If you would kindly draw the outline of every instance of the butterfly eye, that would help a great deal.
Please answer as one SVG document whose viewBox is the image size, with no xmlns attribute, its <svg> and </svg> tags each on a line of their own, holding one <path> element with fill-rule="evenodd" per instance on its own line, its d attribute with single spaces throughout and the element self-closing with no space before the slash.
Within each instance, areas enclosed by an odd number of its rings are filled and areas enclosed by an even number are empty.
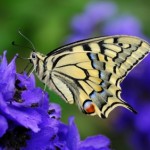
<svg viewBox="0 0 150 150">
<path fill-rule="evenodd" d="M 32 59 L 35 59 L 36 58 L 36 54 L 34 53 L 32 53 Z"/>
</svg>

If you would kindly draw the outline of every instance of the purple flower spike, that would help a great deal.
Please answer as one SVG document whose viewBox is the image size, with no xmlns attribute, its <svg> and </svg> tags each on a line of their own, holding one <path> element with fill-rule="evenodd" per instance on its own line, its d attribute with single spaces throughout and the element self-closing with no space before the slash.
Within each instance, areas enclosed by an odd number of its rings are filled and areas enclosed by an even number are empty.
<svg viewBox="0 0 150 150">
<path fill-rule="evenodd" d="M 92 30 L 94 24 L 91 23 L 91 18 L 90 20 L 89 16 L 81 15 L 83 16 L 77 16 L 73 18 L 75 19 L 73 19 L 71 24 L 74 30 L 80 34 L 86 33 L 84 34 L 86 34 Z"/>
<path fill-rule="evenodd" d="M 139 21 L 134 17 L 130 15 L 131 16 L 127 15 L 123 15 L 125 16 L 122 16 L 118 18 L 114 19 L 116 20 L 109 21 L 106 24 L 103 28 L 103 30 L 102 30 L 104 35 L 115 35 L 120 34 L 127 35 L 131 35 L 143 37 L 141 30 L 141 26 Z"/>
<path fill-rule="evenodd" d="M 16 71 L 15 61 L 16 57 L 7 65 L 6 53 L 5 51 L 3 57 L 1 57 L 0 70 L 0 89 L 1 87 L 0 96 L 0 149 L 10 149 L 33 150 L 35 149 L 40 150 L 53 150 L 57 149 L 66 150 L 76 150 L 80 149 L 80 138 L 77 127 L 74 122 L 74 118 L 69 118 L 69 125 L 65 125 L 60 121 L 61 115 L 61 109 L 59 105 L 53 103 L 49 103 L 49 99 L 48 94 L 39 88 L 35 87 L 35 80 L 33 74 L 29 77 L 25 74 L 17 74 Z M 98 150 L 97 146 L 95 150 Z M 94 139 L 97 140 L 97 138 Z"/>
<path fill-rule="evenodd" d="M 116 7 L 114 3 L 108 2 L 98 2 L 96 3 L 92 3 L 87 6 L 84 13 L 80 15 L 75 16 L 72 21 L 71 25 L 74 31 L 80 34 L 82 33 L 83 34 L 91 33 L 92 29 L 93 31 L 94 26 L 100 22 L 104 21 L 111 17 L 116 11 Z"/>
<path fill-rule="evenodd" d="M 143 105 L 140 110 L 139 114 L 135 119 L 135 126 L 139 132 L 144 133 L 148 133 L 149 132 L 150 133 L 149 129 L 150 127 L 150 117 L 149 119 L 150 113 L 150 103 L 147 103 L 147 105 Z"/>
<path fill-rule="evenodd" d="M 89 19 L 90 21 L 91 19 L 91 23 L 95 25 L 98 24 L 98 23 L 106 20 L 113 16 L 117 11 L 117 5 L 116 7 L 115 3 L 109 2 L 103 2 L 105 1 L 101 2 L 89 3 L 85 9 L 85 13 L 86 15 Z"/>
<path fill-rule="evenodd" d="M 77 15 L 72 19 L 71 23 L 71 27 L 73 31 L 74 34 L 70 35 L 66 43 L 73 42 L 84 39 L 91 37 L 91 34 L 93 37 L 93 31 L 98 33 L 97 30 L 97 28 L 101 25 L 102 25 L 116 13 L 117 8 L 115 4 L 110 2 L 94 2 L 87 5 L 87 6 L 82 14 Z"/>
<path fill-rule="evenodd" d="M 21 128 L 22 133 L 19 134 L 23 136 L 27 135 L 26 131 L 30 131 L 32 133 L 39 133 L 42 128 L 40 127 L 46 127 L 44 126 L 40 126 L 45 122 L 47 126 L 52 127 L 52 125 L 57 124 L 55 123 L 51 123 L 50 120 L 48 113 L 49 104 L 48 95 L 39 88 L 35 88 L 35 80 L 33 75 L 32 74 L 29 78 L 26 74 L 21 75 L 16 73 L 16 69 L 15 62 L 16 56 L 8 65 L 7 62 L 6 55 L 6 51 L 5 51 L 2 58 L 1 57 L 0 72 L 0 85 L 1 89 L 0 94 L 0 135 L 1 139 L 0 140 L 0 147 L 10 148 L 16 145 L 7 145 L 10 147 L 6 147 L 5 143 L 13 143 L 12 139 L 17 142 L 18 139 L 13 138 L 9 135 L 18 134 L 17 130 Z M 59 108 L 58 111 L 56 110 L 54 111 L 58 112 L 61 110 Z M 10 139 L 6 138 L 8 135 Z M 25 145 L 19 145 L 21 147 Z M 13 148 L 17 150 L 17 147 Z M 56 109 L 58 108 L 53 108 Z"/>
</svg>

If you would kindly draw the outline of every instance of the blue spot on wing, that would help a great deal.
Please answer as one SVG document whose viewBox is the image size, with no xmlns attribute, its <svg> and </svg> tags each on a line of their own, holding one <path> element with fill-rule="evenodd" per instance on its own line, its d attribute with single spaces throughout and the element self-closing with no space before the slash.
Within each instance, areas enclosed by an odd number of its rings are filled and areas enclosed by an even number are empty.
<svg viewBox="0 0 150 150">
<path fill-rule="evenodd" d="M 95 99 L 97 97 L 95 92 L 94 92 L 89 96 L 93 99 Z"/>
<path fill-rule="evenodd" d="M 94 54 L 90 54 L 90 58 L 93 60 L 97 59 L 96 55 Z"/>
</svg>

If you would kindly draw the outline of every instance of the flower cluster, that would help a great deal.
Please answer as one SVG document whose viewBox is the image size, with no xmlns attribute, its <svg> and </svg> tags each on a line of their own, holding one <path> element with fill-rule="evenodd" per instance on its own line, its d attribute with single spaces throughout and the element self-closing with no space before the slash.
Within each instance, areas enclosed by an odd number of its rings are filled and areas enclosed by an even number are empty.
<svg viewBox="0 0 150 150">
<path fill-rule="evenodd" d="M 72 20 L 71 22 L 71 26 L 72 34 L 68 36 L 67 43 L 71 42 L 75 42 L 75 41 L 93 37 L 97 36 L 112 35 L 122 34 L 129 35 L 139 36 L 139 37 L 147 39 L 142 32 L 141 24 L 140 24 L 139 20 L 134 17 L 134 16 L 127 14 L 120 14 L 118 17 L 117 11 L 117 7 L 115 3 L 111 2 L 105 2 L 103 1 L 99 2 L 92 2 L 88 4 L 85 8 L 84 12 L 81 14 L 76 15 Z"/>
<path fill-rule="evenodd" d="M 146 58 L 133 70 L 131 72 L 122 83 L 122 98 L 127 101 L 138 111 L 138 115 L 133 115 L 127 110 L 122 109 L 119 113 L 117 119 L 113 120 L 112 125 L 113 123 L 113 131 L 116 127 L 115 135 L 117 131 L 124 133 L 124 137 L 127 137 L 128 140 L 123 140 L 128 142 L 128 143 L 132 149 L 138 150 L 145 149 L 150 149 L 150 132 L 149 128 L 150 124 L 150 120 L 149 116 L 150 112 L 150 92 L 149 88 L 150 82 L 150 71 L 149 67 L 150 61 L 150 55 Z M 115 3 L 111 2 L 106 2 L 102 1 L 100 2 L 92 2 L 87 5 L 82 13 L 77 15 L 72 19 L 71 24 L 72 34 L 68 38 L 67 43 L 76 41 L 77 40 L 85 39 L 93 36 L 116 35 L 122 34 L 127 35 L 132 35 L 137 36 L 143 38 L 148 41 L 150 40 L 143 34 L 142 29 L 140 22 L 137 18 L 130 14 L 117 14 L 117 7 Z"/>
<path fill-rule="evenodd" d="M 128 140 L 127 140 L 131 148 L 137 150 L 146 149 L 150 149 L 150 133 L 149 129 L 150 125 L 150 120 L 149 116 L 150 112 L 150 87 L 149 89 L 150 81 L 150 70 L 148 70 L 150 60 L 150 56 L 149 56 L 143 60 L 134 70 L 130 73 L 122 84 L 122 88 L 123 90 L 122 95 L 123 99 L 127 100 L 137 111 L 138 113 L 136 116 L 125 110 L 121 112 L 119 117 L 113 124 L 117 129 L 120 132 L 127 130 L 129 131 L 128 136 Z"/>
<path fill-rule="evenodd" d="M 83 141 L 80 141 L 80 137 L 76 126 L 74 122 L 74 118 L 70 117 L 68 126 L 60 121 L 61 113 L 61 109 L 59 105 L 49 102 L 48 94 L 41 89 L 35 86 L 35 80 L 33 74 L 29 77 L 25 74 L 20 74 L 16 73 L 16 67 L 15 62 L 17 55 L 8 65 L 6 57 L 6 50 L 1 58 L 0 56 L 1 61 L 0 66 L 0 150 L 6 149 L 17 150 L 21 149 L 22 150 L 75 150 L 110 150 L 110 140 L 106 137 L 102 135 L 95 136 L 89 137 Z"/>
</svg>

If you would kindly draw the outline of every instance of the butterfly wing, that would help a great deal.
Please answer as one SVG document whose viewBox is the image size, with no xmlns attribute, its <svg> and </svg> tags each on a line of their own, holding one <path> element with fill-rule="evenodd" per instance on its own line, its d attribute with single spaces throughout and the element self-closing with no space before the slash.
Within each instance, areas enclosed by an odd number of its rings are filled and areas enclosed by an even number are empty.
<svg viewBox="0 0 150 150">
<path fill-rule="evenodd" d="M 103 118 L 106 118 L 112 110 L 118 106 L 122 106 L 134 112 L 135 112 L 131 106 L 121 99 L 120 95 L 121 93 L 121 89 L 120 84 L 125 77 L 136 64 L 137 64 L 150 52 L 150 47 L 148 43 L 136 37 L 124 36 L 110 36 L 104 37 L 91 39 L 74 43 L 60 48 L 48 54 L 45 60 L 46 64 L 49 65 L 53 62 L 53 66 L 51 68 L 51 81 L 55 91 L 67 102 L 71 104 L 76 102 L 82 111 L 87 114 L 93 115 L 97 115 Z"/>
</svg>

